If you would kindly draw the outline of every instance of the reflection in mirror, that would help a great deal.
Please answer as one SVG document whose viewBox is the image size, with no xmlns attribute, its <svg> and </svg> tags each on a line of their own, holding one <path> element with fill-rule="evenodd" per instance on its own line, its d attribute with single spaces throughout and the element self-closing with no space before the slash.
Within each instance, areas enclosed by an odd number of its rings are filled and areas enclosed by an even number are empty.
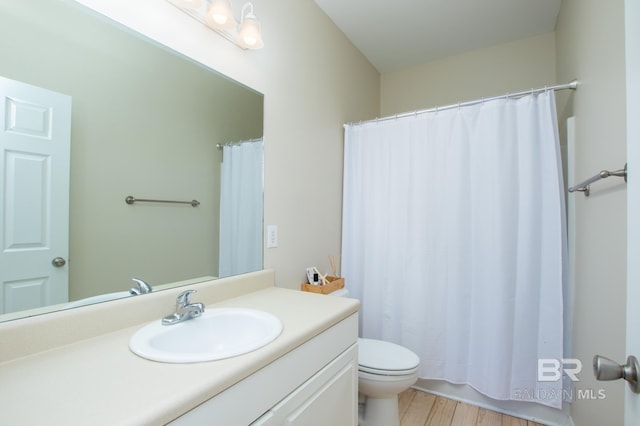
<svg viewBox="0 0 640 426">
<path fill-rule="evenodd" d="M 70 99 L 68 123 L 51 120 L 52 135 L 66 126 L 70 129 L 70 165 L 60 173 L 68 175 L 66 211 L 68 218 L 68 248 L 50 241 L 57 230 L 66 229 L 66 222 L 48 218 L 59 192 L 58 186 L 47 181 L 50 169 L 64 168 L 64 157 L 30 150 L 34 138 L 30 128 L 24 131 L 4 123 L 0 145 L 3 155 L 2 163 L 13 165 L 0 170 L 1 208 L 0 303 L 0 320 L 34 314 L 33 308 L 53 304 L 58 308 L 128 296 L 134 276 L 150 284 L 154 291 L 170 286 L 262 269 L 262 152 L 263 96 L 258 93 L 87 10 L 70 0 L 0 0 L 0 69 L 3 111 L 12 99 L 20 101 L 6 110 L 16 112 L 16 118 L 3 113 L 3 119 L 19 124 L 48 121 L 46 111 L 56 119 L 65 116 L 58 104 L 50 110 L 43 93 Z M 200 201 L 198 206 L 169 203 L 124 203 L 127 196 L 145 199 Z M 233 165 L 252 161 L 250 180 Z M 56 138 L 35 136 L 36 144 L 55 146 Z M 38 261 L 20 256 L 32 251 L 40 253 Z M 31 101 L 22 90 L 30 87 L 37 91 Z M 251 217 L 244 218 L 231 208 L 238 205 Z M 62 277 L 63 285 L 49 285 L 52 279 Z M 238 257 L 251 252 L 249 260 Z M 222 192 L 231 203 L 221 200 Z M 237 224 L 224 217 L 241 220 Z M 221 176 L 227 179 L 222 189 Z"/>
</svg>

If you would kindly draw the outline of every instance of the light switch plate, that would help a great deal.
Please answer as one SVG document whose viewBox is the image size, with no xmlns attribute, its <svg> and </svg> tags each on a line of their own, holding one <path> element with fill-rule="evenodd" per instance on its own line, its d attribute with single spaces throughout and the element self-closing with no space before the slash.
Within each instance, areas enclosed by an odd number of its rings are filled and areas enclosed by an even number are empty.
<svg viewBox="0 0 640 426">
<path fill-rule="evenodd" d="M 278 247 L 278 226 L 276 225 L 268 225 L 267 230 L 267 248 L 274 248 Z"/>
</svg>

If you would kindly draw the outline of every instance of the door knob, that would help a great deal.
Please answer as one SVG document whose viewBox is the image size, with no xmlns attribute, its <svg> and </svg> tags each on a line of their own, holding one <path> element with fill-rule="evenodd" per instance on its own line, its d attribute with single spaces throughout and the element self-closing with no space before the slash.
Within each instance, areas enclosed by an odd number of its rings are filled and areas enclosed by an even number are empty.
<svg viewBox="0 0 640 426">
<path fill-rule="evenodd" d="M 631 389 L 635 393 L 640 393 L 640 382 L 638 381 L 639 377 L 640 366 L 635 356 L 628 356 L 626 364 L 620 365 L 616 362 L 608 358 L 598 355 L 594 355 L 593 362 L 594 374 L 597 380 L 605 381 L 616 380 L 621 378 L 627 381 Z"/>
<path fill-rule="evenodd" d="M 56 257 L 51 262 L 53 266 L 59 268 L 59 267 L 63 267 L 66 263 L 65 259 L 61 257 Z"/>
</svg>

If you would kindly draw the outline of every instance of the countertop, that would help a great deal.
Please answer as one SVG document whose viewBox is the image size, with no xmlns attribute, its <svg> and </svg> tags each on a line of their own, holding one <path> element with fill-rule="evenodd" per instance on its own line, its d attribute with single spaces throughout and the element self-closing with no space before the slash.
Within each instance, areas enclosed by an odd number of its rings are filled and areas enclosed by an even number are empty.
<svg viewBox="0 0 640 426">
<path fill-rule="evenodd" d="M 358 311 L 359 301 L 352 299 L 330 297 L 274 287 L 270 287 L 212 304 L 206 307 L 244 307 L 258 309 L 274 314 L 282 320 L 284 326 L 282 334 L 273 342 L 255 351 L 229 359 L 191 364 L 172 364 L 149 361 L 134 354 L 128 348 L 129 339 L 143 324 L 138 324 L 94 337 L 8 361 L 0 364 L 0 423 L 8 425 L 131 425 L 164 424 L 214 396 Z"/>
</svg>

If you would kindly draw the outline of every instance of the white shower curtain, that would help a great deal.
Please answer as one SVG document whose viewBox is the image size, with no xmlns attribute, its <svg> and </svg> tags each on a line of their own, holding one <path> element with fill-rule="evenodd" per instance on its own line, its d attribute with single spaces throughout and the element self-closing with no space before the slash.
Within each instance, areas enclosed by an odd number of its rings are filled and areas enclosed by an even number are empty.
<svg viewBox="0 0 640 426">
<path fill-rule="evenodd" d="M 263 140 L 257 140 L 223 146 L 223 159 L 221 175 L 220 228 L 219 276 L 224 277 L 262 269 L 263 213 Z"/>
<path fill-rule="evenodd" d="M 503 99 L 394 120 L 352 125 L 346 127 L 343 215 L 342 271 L 352 295 L 361 300 L 361 336 L 397 342 L 416 352 L 421 360 L 420 377 L 469 385 L 488 396 L 502 400 L 528 400 L 559 408 L 562 402 L 562 381 L 537 381 L 538 359 L 563 359 L 563 310 L 562 289 L 566 248 L 563 189 L 554 94 L 550 91 L 517 99 Z"/>
</svg>

